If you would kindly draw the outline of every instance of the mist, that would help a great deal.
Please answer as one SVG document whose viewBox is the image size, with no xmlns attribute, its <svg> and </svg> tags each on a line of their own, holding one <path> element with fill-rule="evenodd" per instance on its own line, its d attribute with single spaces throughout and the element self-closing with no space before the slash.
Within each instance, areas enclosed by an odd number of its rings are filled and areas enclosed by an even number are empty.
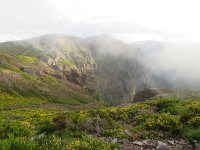
<svg viewBox="0 0 200 150">
<path fill-rule="evenodd" d="M 186 0 L 181 1 L 177 0 L 162 1 L 158 0 L 151 0 L 153 1 L 143 0 L 139 1 L 135 0 L 126 0 L 125 2 L 120 0 L 112 0 L 108 1 L 104 0 L 100 1 L 88 0 L 83 1 L 79 0 L 28 0 L 0 0 L 0 42 L 17 40 L 21 40 L 37 36 L 56 33 L 69 35 L 84 38 L 86 38 L 106 33 L 118 39 L 119 45 L 112 43 L 112 49 L 108 47 L 100 46 L 101 52 L 110 50 L 112 54 L 117 53 L 124 41 L 126 43 L 131 43 L 127 55 L 134 55 L 135 51 L 131 52 L 132 46 L 137 48 L 137 53 L 143 53 L 143 60 L 151 75 L 152 81 L 150 84 L 151 87 L 185 88 L 200 89 L 200 67 L 198 66 L 200 63 L 200 39 L 200 29 L 199 31 L 200 22 L 198 19 L 200 11 L 198 6 L 199 2 Z M 101 42 L 102 43 L 106 42 L 106 39 Z"/>
<path fill-rule="evenodd" d="M 181 88 L 200 89 L 200 66 L 199 68 L 200 60 L 200 43 L 196 42 L 165 42 L 151 41 L 148 41 L 144 42 L 140 42 L 134 43 L 143 53 L 145 63 L 150 70 L 153 79 L 151 85 L 153 87 Z"/>
</svg>

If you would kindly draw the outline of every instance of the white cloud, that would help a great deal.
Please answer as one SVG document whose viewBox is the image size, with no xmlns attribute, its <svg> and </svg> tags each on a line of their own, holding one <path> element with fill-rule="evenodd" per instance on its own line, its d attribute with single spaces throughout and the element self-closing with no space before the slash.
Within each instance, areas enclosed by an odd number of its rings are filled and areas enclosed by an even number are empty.
<svg viewBox="0 0 200 150">
<path fill-rule="evenodd" d="M 198 41 L 200 38 L 200 29 L 199 31 L 200 22 L 198 18 L 200 12 L 199 8 L 200 4 L 199 0 L 119 0 L 46 0 L 0 0 L 0 28 L 1 40 L 8 40 L 9 36 L 5 37 L 9 33 L 14 37 L 25 38 L 43 34 L 54 33 L 58 33 L 71 34 L 77 36 L 88 36 L 101 33 L 108 33 L 127 41 L 138 40 L 164 40 L 168 41 L 179 40 L 191 40 Z"/>
</svg>

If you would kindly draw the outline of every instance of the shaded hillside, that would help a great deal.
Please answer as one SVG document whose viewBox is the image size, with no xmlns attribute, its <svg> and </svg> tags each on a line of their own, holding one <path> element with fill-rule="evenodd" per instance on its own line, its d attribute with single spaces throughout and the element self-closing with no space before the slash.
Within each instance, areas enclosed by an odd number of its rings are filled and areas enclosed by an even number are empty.
<svg viewBox="0 0 200 150">
<path fill-rule="evenodd" d="M 143 64 L 142 60 L 142 56 L 139 50 L 133 46 L 131 46 L 123 42 L 124 41 L 117 40 L 108 35 L 101 35 L 94 37 L 88 38 L 89 45 L 92 51 L 92 54 L 96 62 L 97 66 L 95 70 L 95 74 L 96 74 L 98 78 L 95 83 L 98 87 L 106 100 L 111 100 L 111 103 L 115 103 L 115 101 L 122 102 L 126 103 L 132 101 L 134 96 L 135 92 L 139 91 L 143 89 L 147 86 L 148 82 L 148 74 L 146 69 Z"/>
<path fill-rule="evenodd" d="M 0 43 L 1 62 L 0 60 L 1 68 L 1 86 L 3 86 L 0 91 L 14 94 L 12 90 L 13 90 L 18 94 L 26 94 L 26 95 L 35 93 L 40 96 L 50 94 L 50 97 L 57 98 L 60 102 L 76 99 L 84 101 L 95 99 L 102 99 L 109 104 L 114 104 L 132 101 L 134 93 L 146 87 L 148 80 L 148 76 L 142 62 L 142 56 L 136 48 L 107 35 L 103 35 L 84 39 L 63 35 L 58 35 L 53 35 L 43 36 L 21 41 Z M 79 98 L 76 97 L 80 94 Z"/>
</svg>

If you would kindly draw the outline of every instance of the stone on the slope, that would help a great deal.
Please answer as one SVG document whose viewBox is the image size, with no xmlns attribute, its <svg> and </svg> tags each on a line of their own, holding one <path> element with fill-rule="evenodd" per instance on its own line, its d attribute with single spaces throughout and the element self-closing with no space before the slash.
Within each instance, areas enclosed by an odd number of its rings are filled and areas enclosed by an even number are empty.
<svg viewBox="0 0 200 150">
<path fill-rule="evenodd" d="M 41 71 L 39 71 L 33 68 L 22 66 L 24 67 L 20 67 L 20 70 L 31 75 L 37 75 L 42 76 L 43 74 L 43 72 Z"/>
<path fill-rule="evenodd" d="M 115 139 L 112 139 L 111 143 L 117 143 L 118 139 L 117 141 L 117 138 L 113 138 Z"/>
<path fill-rule="evenodd" d="M 134 141 L 133 144 L 141 146 L 145 145 L 141 142 L 139 141 L 138 141 Z"/>
<path fill-rule="evenodd" d="M 128 129 L 124 131 L 126 135 L 131 136 L 132 136 L 132 134 Z"/>
<path fill-rule="evenodd" d="M 169 144 L 174 145 L 175 143 L 175 141 L 173 140 L 168 140 L 168 142 Z"/>
<path fill-rule="evenodd" d="M 157 145 L 156 150 L 169 150 L 170 149 L 168 145 L 166 143 L 159 141 L 158 142 L 158 147 Z"/>
</svg>

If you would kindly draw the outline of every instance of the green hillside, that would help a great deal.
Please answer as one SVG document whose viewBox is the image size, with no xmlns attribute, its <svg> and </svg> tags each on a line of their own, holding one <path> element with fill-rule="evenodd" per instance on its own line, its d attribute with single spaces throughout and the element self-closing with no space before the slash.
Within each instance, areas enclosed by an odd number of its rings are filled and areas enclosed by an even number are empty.
<svg viewBox="0 0 200 150">
<path fill-rule="evenodd" d="M 48 103 L 69 104 L 85 104 L 96 101 L 95 98 L 95 93 L 92 93 L 87 90 L 75 85 L 71 83 L 66 80 L 55 78 L 60 74 L 55 71 L 33 56 L 15 55 L 0 54 L 0 84 L 0 107 L 16 105 L 15 106 L 27 105 L 42 104 Z"/>
<path fill-rule="evenodd" d="M 148 74 L 141 62 L 141 56 L 135 48 L 127 44 L 108 35 L 101 35 L 85 39 L 64 35 L 54 34 L 52 35 L 47 35 L 25 40 L 0 43 L 0 55 L 1 59 L 0 64 L 2 77 L 0 81 L 2 89 L 1 91 L 9 95 L 16 93 L 22 96 L 41 98 L 40 102 L 46 99 L 53 102 L 71 104 L 76 104 L 87 103 L 95 100 L 101 100 L 110 105 L 131 102 L 135 93 L 145 87 L 148 81 Z"/>
</svg>

